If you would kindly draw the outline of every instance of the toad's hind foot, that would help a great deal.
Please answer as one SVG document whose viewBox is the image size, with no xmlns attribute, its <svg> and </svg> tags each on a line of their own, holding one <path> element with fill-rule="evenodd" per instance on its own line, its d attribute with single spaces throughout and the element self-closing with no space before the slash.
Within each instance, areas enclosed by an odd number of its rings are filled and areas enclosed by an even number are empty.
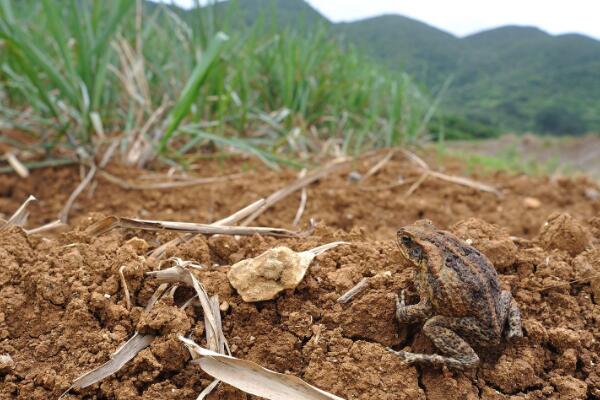
<svg viewBox="0 0 600 400">
<path fill-rule="evenodd" d="M 465 369 L 474 367 L 479 364 L 479 357 L 468 343 L 452 329 L 464 328 L 470 331 L 480 333 L 480 329 L 475 320 L 467 318 L 459 319 L 440 316 L 436 316 L 426 321 L 423 330 L 424 332 L 442 354 L 424 354 L 404 352 L 396 352 L 394 353 L 409 363 L 423 364 L 433 366 L 444 366 L 455 369 Z"/>
<path fill-rule="evenodd" d="M 523 337 L 521 316 L 518 305 L 509 291 L 502 291 L 500 299 L 500 310 L 501 308 L 500 320 L 505 327 L 504 334 L 505 338 L 509 340 L 522 337 Z"/>
<path fill-rule="evenodd" d="M 425 354 L 402 351 L 396 351 L 388 348 L 388 350 L 399 357 L 408 364 L 412 365 L 414 364 L 438 367 L 442 367 L 445 366 L 452 369 L 461 370 L 472 368 L 478 365 L 479 359 L 477 355 L 458 358 L 447 357 L 436 354 Z"/>
<path fill-rule="evenodd" d="M 515 338 L 521 338 L 523 335 L 522 328 L 522 324 L 520 311 L 516 303 L 513 298 L 508 312 L 506 337 L 509 341 Z"/>
</svg>

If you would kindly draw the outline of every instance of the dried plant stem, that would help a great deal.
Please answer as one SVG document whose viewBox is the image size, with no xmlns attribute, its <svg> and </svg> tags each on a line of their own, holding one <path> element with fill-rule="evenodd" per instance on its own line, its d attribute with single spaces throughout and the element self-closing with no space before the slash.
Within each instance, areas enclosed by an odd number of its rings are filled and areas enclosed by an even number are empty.
<svg viewBox="0 0 600 400">
<path fill-rule="evenodd" d="M 545 287 L 534 290 L 537 292 L 539 292 L 551 289 L 565 287 L 569 286 L 575 283 L 582 283 L 587 281 L 591 281 L 596 279 L 600 279 L 600 274 L 595 274 L 590 276 L 582 278 L 559 284 Z"/>
<path fill-rule="evenodd" d="M 304 212 L 306 206 L 307 200 L 307 188 L 303 186 L 301 193 L 299 206 L 293 221 L 293 225 L 296 226 L 298 225 Z M 302 178 L 306 176 L 307 170 L 303 168 L 299 175 L 299 178 Z"/>
<path fill-rule="evenodd" d="M 22 163 L 28 170 L 50 167 L 54 167 L 75 164 L 77 164 L 77 161 L 69 159 L 47 159 L 39 161 L 34 161 Z M 9 165 L 4 167 L 0 167 L 0 173 L 7 173 L 16 172 L 13 166 L 9 164 Z"/>
<path fill-rule="evenodd" d="M 7 160 L 10 165 L 14 170 L 21 178 L 25 178 L 29 177 L 29 171 L 26 166 L 22 163 L 21 162 L 14 153 L 10 152 L 9 152 L 5 154 Z"/>
<path fill-rule="evenodd" d="M 464 177 L 449 175 L 436 171 L 432 170 L 427 163 L 415 154 L 405 149 L 401 149 L 402 153 L 411 161 L 417 165 L 429 175 L 438 179 L 486 192 L 492 193 L 498 196 L 502 195 L 497 189 L 492 186 Z M 415 190 L 410 191 L 410 195 Z M 408 195 L 404 196 L 408 198 Z M 422 182 L 419 183 L 419 187 L 420 185 Z"/>
<path fill-rule="evenodd" d="M 337 302 L 344 304 L 351 300 L 351 299 L 364 290 L 369 286 L 369 279 L 366 277 L 364 277 L 354 286 L 347 291 L 337 299 Z"/>
<path fill-rule="evenodd" d="M 393 157 L 394 155 L 397 151 L 397 149 L 395 149 L 390 151 L 380 160 L 372 167 L 367 171 L 367 173 L 360 178 L 359 183 L 362 183 L 372 176 L 385 166 Z"/>
<path fill-rule="evenodd" d="M 228 181 L 243 177 L 246 173 L 241 173 L 215 177 L 206 177 L 184 180 L 168 182 L 161 182 L 141 184 L 130 182 L 104 171 L 100 171 L 99 176 L 112 183 L 126 190 L 148 190 L 167 189 L 180 188 L 200 185 Z"/>
<path fill-rule="evenodd" d="M 242 226 L 246 226 L 272 206 L 296 191 L 305 187 L 348 164 L 352 161 L 346 158 L 342 158 L 327 165 L 302 178 L 300 178 L 288 185 L 276 191 L 266 198 L 265 205 L 252 214 L 241 223 Z"/>
<path fill-rule="evenodd" d="M 367 192 L 373 192 L 392 189 L 398 187 L 402 186 L 409 183 L 413 181 L 412 179 L 410 180 L 405 180 L 401 178 L 395 183 L 394 183 L 386 185 L 367 187 L 363 187 L 359 186 L 356 188 L 360 191 Z"/>
<path fill-rule="evenodd" d="M 406 199 L 412 195 L 422 184 L 428 177 L 430 173 L 430 171 L 425 171 L 413 184 L 406 192 L 402 198 Z"/>
<path fill-rule="evenodd" d="M 229 216 L 210 224 L 214 226 L 234 225 L 239 221 L 258 209 L 264 205 L 266 200 L 261 199 L 237 211 Z M 197 234 L 193 233 L 189 233 L 172 240 L 156 248 L 150 255 L 151 258 L 160 259 L 164 254 L 168 248 L 184 243 L 192 239 Z"/>
<path fill-rule="evenodd" d="M 59 219 L 35 228 L 27 230 L 24 232 L 28 235 L 36 234 L 51 230 L 65 226 L 65 224 Z"/>
<path fill-rule="evenodd" d="M 492 193 L 498 196 L 501 196 L 501 193 L 495 188 L 489 185 L 481 183 L 465 177 L 447 175 L 436 171 L 429 171 L 429 175 L 439 179 L 460 185 L 472 188 L 481 191 Z"/>
<path fill-rule="evenodd" d="M 405 149 L 400 149 L 401 152 L 411 161 L 416 164 L 422 169 L 429 170 L 431 169 L 427 163 L 421 158 L 415 154 Z"/>
<path fill-rule="evenodd" d="M 21 226 L 26 222 L 28 214 L 26 209 L 31 202 L 36 200 L 35 196 L 30 195 L 21 205 L 9 219 L 5 223 L 0 225 L 0 229 L 3 229 L 9 226 L 14 225 Z"/>
<path fill-rule="evenodd" d="M 309 231 L 299 231 L 297 232 L 279 228 L 265 227 L 218 226 L 206 224 L 182 222 L 154 220 L 148 220 L 128 218 L 112 216 L 99 221 L 91 226 L 86 231 L 87 233 L 94 236 L 102 234 L 116 228 L 124 228 L 157 231 L 164 231 L 164 230 L 188 233 L 198 233 L 210 235 L 218 234 L 233 235 L 248 235 L 259 234 L 280 237 L 300 237 L 308 235 Z"/>
<path fill-rule="evenodd" d="M 77 198 L 90 183 L 96 174 L 97 168 L 93 163 L 85 177 L 70 195 L 65 205 L 58 215 L 60 221 L 67 225 L 68 222 L 68 216 L 72 207 L 74 203 Z"/>
<path fill-rule="evenodd" d="M 130 294 L 126 280 L 123 272 L 126 267 L 127 266 L 123 265 L 118 270 L 120 276 L 122 287 L 123 287 L 125 300 L 126 300 L 127 310 L 131 310 L 131 305 Z"/>
</svg>

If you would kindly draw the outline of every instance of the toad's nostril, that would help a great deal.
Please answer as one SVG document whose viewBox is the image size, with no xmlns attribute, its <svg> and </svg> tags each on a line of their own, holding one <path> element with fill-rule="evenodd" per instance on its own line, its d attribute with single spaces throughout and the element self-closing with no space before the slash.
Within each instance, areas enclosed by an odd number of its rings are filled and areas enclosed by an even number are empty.
<svg viewBox="0 0 600 400">
<path fill-rule="evenodd" d="M 415 259 L 420 259 L 420 258 L 422 254 L 421 248 L 417 246 L 416 246 L 411 249 L 411 256 Z"/>
<path fill-rule="evenodd" d="M 410 245 L 412 243 L 412 239 L 409 236 L 403 235 L 401 238 L 402 243 L 405 245 Z"/>
</svg>

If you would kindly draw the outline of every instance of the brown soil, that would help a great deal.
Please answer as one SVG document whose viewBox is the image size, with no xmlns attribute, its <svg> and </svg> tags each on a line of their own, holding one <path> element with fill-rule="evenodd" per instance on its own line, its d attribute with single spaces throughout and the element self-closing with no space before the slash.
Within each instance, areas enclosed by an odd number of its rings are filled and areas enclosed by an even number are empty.
<svg viewBox="0 0 600 400">
<path fill-rule="evenodd" d="M 239 238 L 199 236 L 169 253 L 208 266 L 197 274 L 210 294 L 217 294 L 228 306 L 222 314 L 224 331 L 235 355 L 280 372 L 294 374 L 319 387 L 349 399 L 497 399 L 520 398 L 600 399 L 600 279 L 570 281 L 600 274 L 600 199 L 591 199 L 588 192 L 599 188 L 587 178 L 537 178 L 499 174 L 476 178 L 503 190 L 502 197 L 430 178 L 408 198 L 403 197 L 410 183 L 396 188 L 364 191 L 392 184 L 400 176 L 414 181 L 421 173 L 411 164 L 398 155 L 378 173 L 359 185 L 347 179 L 352 169 L 364 173 L 378 160 L 363 160 L 310 186 L 303 224 L 312 216 L 319 222 L 314 232 L 306 239 L 278 239 L 256 236 Z M 205 161 L 200 165 L 203 177 L 248 170 L 245 179 L 183 189 L 126 191 L 100 178 L 75 203 L 71 229 L 58 234 L 27 236 L 18 227 L 0 233 L 0 354 L 10 354 L 15 365 L 0 365 L 0 399 L 56 399 L 77 376 L 103 363 L 136 330 L 155 333 L 159 338 L 115 375 L 87 389 L 65 396 L 70 399 L 193 399 L 212 380 L 192 363 L 176 335 L 186 334 L 203 344 L 204 329 L 201 308 L 188 307 L 185 313 L 177 307 L 192 294 L 182 287 L 160 302 L 148 316 L 141 313 L 157 284 L 143 274 L 158 267 L 147 260 L 146 253 L 173 235 L 120 229 L 92 239 L 81 231 L 101 214 L 202 222 L 217 220 L 294 180 L 297 171 L 272 172 L 244 159 L 225 162 Z M 458 372 L 406 366 L 385 348 L 433 351 L 418 326 L 399 327 L 394 318 L 394 294 L 408 287 L 408 302 L 415 302 L 411 271 L 401 258 L 394 241 L 396 228 L 424 217 L 472 242 L 496 264 L 504 287 L 511 290 L 523 313 L 525 337 L 519 343 L 481 351 L 483 363 L 476 371 Z M 226 279 L 229 265 L 279 244 L 301 251 L 336 239 L 352 242 L 316 257 L 301 285 L 272 301 L 245 304 Z M 41 199 L 31 210 L 29 227 L 53 220 L 80 178 L 77 167 L 37 170 L 27 181 L 11 175 L 0 176 L 0 214 L 9 215 L 31 193 Z M 290 227 L 300 200 L 298 192 L 266 212 L 255 224 Z M 372 277 L 368 288 L 343 306 L 335 300 L 364 277 Z M 222 383 L 209 399 L 245 399 L 250 397 Z M 118 272 L 122 265 L 135 306 L 127 310 Z M 113 165 L 111 172 L 129 180 L 142 173 Z M 462 165 L 448 161 L 446 173 L 463 174 Z"/>
</svg>

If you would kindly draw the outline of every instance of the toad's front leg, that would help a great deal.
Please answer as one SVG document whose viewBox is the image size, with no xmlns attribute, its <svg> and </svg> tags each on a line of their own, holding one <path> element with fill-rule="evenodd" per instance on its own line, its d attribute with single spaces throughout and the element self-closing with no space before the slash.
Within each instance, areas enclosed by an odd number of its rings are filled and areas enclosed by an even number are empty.
<svg viewBox="0 0 600 400">
<path fill-rule="evenodd" d="M 422 299 L 418 304 L 405 306 L 404 291 L 403 289 L 399 298 L 396 294 L 396 318 L 400 324 L 410 324 L 423 321 L 429 318 L 432 313 L 432 304 L 426 299 Z"/>
</svg>

